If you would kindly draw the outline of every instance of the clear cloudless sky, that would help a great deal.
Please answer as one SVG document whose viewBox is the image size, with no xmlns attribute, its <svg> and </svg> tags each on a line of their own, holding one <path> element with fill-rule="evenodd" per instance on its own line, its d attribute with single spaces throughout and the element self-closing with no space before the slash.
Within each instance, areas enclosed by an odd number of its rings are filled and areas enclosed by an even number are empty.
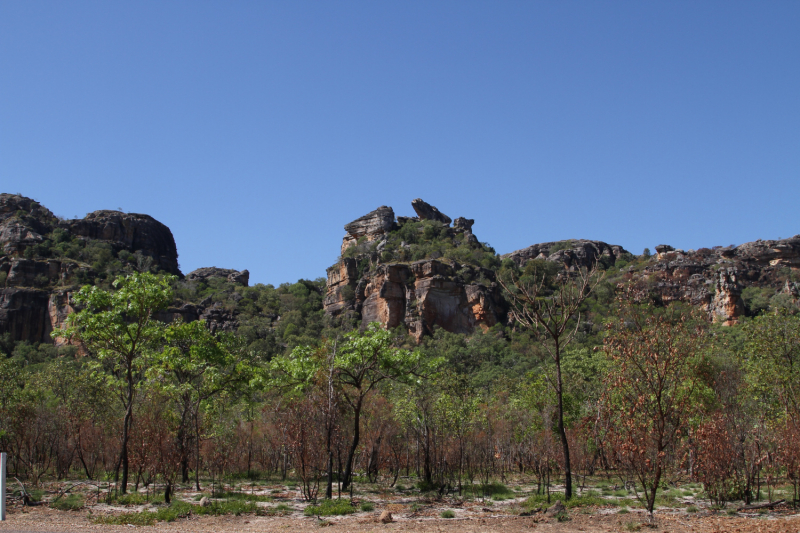
<svg viewBox="0 0 800 533">
<path fill-rule="evenodd" d="M 624 246 L 635 254 L 662 242 L 686 249 L 800 234 L 800 2 L 674 1 L 463 1 L 274 1 L 90 1 L 3 1 L 0 5 L 0 190 L 35 198 L 59 216 L 71 218 L 102 208 L 147 213 L 172 228 L 184 273 L 205 265 L 250 270 L 252 283 L 278 283 L 322 276 L 338 255 L 344 224 L 384 204 L 400 215 L 412 215 L 411 200 L 419 196 L 452 217 L 475 218 L 474 234 L 503 254 L 542 241 L 589 237 Z"/>
</svg>

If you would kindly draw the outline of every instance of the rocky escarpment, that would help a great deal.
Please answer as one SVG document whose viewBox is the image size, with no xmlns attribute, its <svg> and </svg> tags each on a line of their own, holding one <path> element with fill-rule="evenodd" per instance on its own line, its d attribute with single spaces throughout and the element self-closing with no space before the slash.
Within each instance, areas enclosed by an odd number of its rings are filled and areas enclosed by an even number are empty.
<svg viewBox="0 0 800 533">
<path fill-rule="evenodd" d="M 58 225 L 73 235 L 90 239 L 108 242 L 117 250 L 137 251 L 146 256 L 152 258 L 160 270 L 180 276 L 177 250 L 173 235 L 168 227 L 148 215 L 105 210 L 91 212 L 83 219 L 64 221 Z"/>
<path fill-rule="evenodd" d="M 577 268 L 590 268 L 598 262 L 605 266 L 613 266 L 620 257 L 633 255 L 622 247 L 618 245 L 611 245 L 601 241 L 583 240 L 577 239 L 535 244 L 523 249 L 502 255 L 502 259 L 511 259 L 519 267 L 523 267 L 529 260 L 540 259 L 558 263 L 569 270 L 573 270 Z"/>
<path fill-rule="evenodd" d="M 343 257 L 340 263 L 328 269 L 327 290 L 324 305 L 326 312 L 333 315 L 348 314 L 365 324 L 376 321 L 390 328 L 402 325 L 418 340 L 438 327 L 450 332 L 469 333 L 478 328 L 486 329 L 503 320 L 506 313 L 506 307 L 492 270 L 442 257 L 403 262 L 385 261 L 391 241 L 387 238 L 394 231 L 407 225 L 425 220 L 435 222 L 441 226 L 427 226 L 437 231 L 440 238 L 451 241 L 457 246 L 480 246 L 470 230 L 475 221 L 459 218 L 453 228 L 447 227 L 452 219 L 420 199 L 411 202 L 418 217 L 399 217 L 395 222 L 393 209 L 383 206 L 345 226 L 347 234 L 343 239 L 342 248 L 343 254 L 355 245 L 373 244 L 351 257 Z M 412 246 L 402 241 L 397 250 L 401 255 Z M 412 231 L 424 231 L 426 227 L 420 226 Z"/>
<path fill-rule="evenodd" d="M 173 236 L 168 227 L 148 215 L 103 210 L 90 213 L 84 219 L 62 220 L 34 200 L 18 195 L 0 194 L 0 334 L 9 333 L 14 341 L 51 342 L 50 333 L 63 325 L 66 318 L 73 310 L 69 296 L 82 285 L 109 277 L 118 271 L 152 269 L 182 276 L 178 266 L 178 253 Z M 194 304 L 181 304 L 163 314 L 166 321 L 180 316 L 187 320 L 206 319 L 212 329 L 233 330 L 237 324 L 232 312 L 210 302 Z M 248 285 L 249 272 L 210 268 L 197 270 L 191 274 L 193 281 L 222 276 L 230 282 Z"/>
<path fill-rule="evenodd" d="M 706 248 L 684 251 L 665 244 L 656 246 L 657 253 L 643 269 L 628 271 L 628 279 L 663 303 L 680 300 L 705 308 L 714 321 L 727 325 L 736 324 L 748 311 L 747 293 L 765 299 L 784 294 L 788 298 L 796 298 L 797 282 L 793 281 L 800 266 L 800 234 L 787 239 L 775 240 L 760 240 L 736 246 Z"/>
</svg>

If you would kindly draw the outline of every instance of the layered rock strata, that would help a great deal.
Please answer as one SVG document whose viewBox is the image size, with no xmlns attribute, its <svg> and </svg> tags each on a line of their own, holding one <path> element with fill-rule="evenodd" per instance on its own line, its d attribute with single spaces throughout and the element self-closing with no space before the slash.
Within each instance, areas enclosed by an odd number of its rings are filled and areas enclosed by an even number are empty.
<svg viewBox="0 0 800 533">
<path fill-rule="evenodd" d="M 344 253 L 347 248 L 357 243 L 359 239 L 364 238 L 367 242 L 371 242 L 396 228 L 395 217 L 394 212 L 391 207 L 382 206 L 344 226 L 347 233 L 343 240 L 340 252 Z"/>
<path fill-rule="evenodd" d="M 506 307 L 494 278 L 494 271 L 447 260 L 429 259 L 408 263 L 382 263 L 379 254 L 385 242 L 380 242 L 375 253 L 365 253 L 355 258 L 345 257 L 337 264 L 327 270 L 327 289 L 324 305 L 326 312 L 333 315 L 348 313 L 365 324 L 376 321 L 389 328 L 403 325 L 418 341 L 438 327 L 454 333 L 469 333 L 478 328 L 487 329 L 502 320 L 506 312 Z M 419 198 L 411 203 L 419 217 L 401 217 L 395 222 L 393 209 L 384 206 L 346 225 L 347 235 L 343 238 L 342 251 L 346 250 L 360 239 L 366 238 L 368 242 L 384 238 L 384 235 L 409 222 L 424 220 L 432 220 L 448 225 L 452 219 Z M 453 238 L 460 235 L 469 242 L 478 242 L 471 231 L 474 220 L 457 218 L 453 228 L 447 229 L 447 235 Z M 369 262 L 369 269 L 359 275 L 359 262 Z M 477 278 L 485 283 L 473 282 Z"/>
<path fill-rule="evenodd" d="M 403 324 L 418 341 L 438 327 L 454 333 L 470 333 L 477 328 L 486 329 L 503 320 L 507 309 L 492 271 L 453 262 L 449 263 L 437 260 L 422 260 L 408 264 L 396 263 L 384 264 L 358 278 L 354 259 L 345 258 L 342 263 L 328 269 L 328 287 L 324 303 L 326 312 L 335 315 L 345 312 L 352 313 L 365 324 L 376 321 L 391 329 Z M 476 269 L 469 277 L 482 277 L 492 280 L 489 284 L 464 282 L 464 270 Z"/>
<path fill-rule="evenodd" d="M 737 323 L 746 312 L 741 292 L 750 287 L 774 290 L 775 294 L 790 291 L 794 284 L 785 277 L 800 268 L 800 234 L 787 239 L 754 241 L 737 246 L 706 248 L 685 251 L 668 245 L 656 246 L 657 255 L 640 271 L 630 270 L 628 279 L 637 284 L 663 303 L 680 300 L 704 308 L 715 322 L 729 325 Z"/>
</svg>

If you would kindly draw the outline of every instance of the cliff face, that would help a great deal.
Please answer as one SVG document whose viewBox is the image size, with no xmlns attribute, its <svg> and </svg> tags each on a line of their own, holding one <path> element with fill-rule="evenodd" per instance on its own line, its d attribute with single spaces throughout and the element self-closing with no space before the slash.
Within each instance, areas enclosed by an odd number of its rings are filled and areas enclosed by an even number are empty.
<svg viewBox="0 0 800 533">
<path fill-rule="evenodd" d="M 467 283 L 456 271 L 475 267 L 435 260 L 423 260 L 407 264 L 383 264 L 361 277 L 357 276 L 354 259 L 344 259 L 343 263 L 328 270 L 328 287 L 324 305 L 326 312 L 335 315 L 344 312 L 351 312 L 365 324 L 376 321 L 391 329 L 402 324 L 419 342 L 423 335 L 432 333 L 435 326 L 455 333 L 470 333 L 477 328 L 486 329 L 504 320 L 507 309 L 497 284 Z M 494 272 L 484 271 L 486 278 L 494 279 Z"/>
<path fill-rule="evenodd" d="M 383 262 L 381 253 L 385 248 L 387 234 L 411 222 L 430 220 L 447 226 L 451 221 L 449 217 L 420 199 L 416 199 L 411 204 L 419 217 L 401 217 L 395 222 L 393 209 L 383 206 L 345 226 L 347 234 L 343 239 L 342 248 L 343 253 L 357 243 L 372 243 L 379 241 L 374 251 L 343 258 L 340 263 L 328 269 L 327 293 L 324 302 L 326 312 L 333 315 L 347 313 L 365 323 L 376 321 L 391 329 L 402 324 L 418 341 L 436 327 L 457 333 L 469 333 L 478 328 L 486 329 L 503 320 L 507 311 L 492 270 L 447 259 L 428 259 L 406 262 Z M 453 228 L 446 228 L 442 234 L 459 242 L 478 243 L 471 230 L 474 221 L 458 218 Z M 359 272 L 359 264 L 367 267 Z"/>
<path fill-rule="evenodd" d="M 126 250 L 130 252 L 138 252 L 153 259 L 160 270 L 180 276 L 177 250 L 173 235 L 168 227 L 148 215 L 101 210 L 88 214 L 85 218 L 63 222 L 59 225 L 71 234 L 86 238 L 108 242 L 118 250 Z"/>
<path fill-rule="evenodd" d="M 728 325 L 737 323 L 745 313 L 743 294 L 747 288 L 758 289 L 771 296 L 783 293 L 791 297 L 797 289 L 795 284 L 787 279 L 787 274 L 800 268 L 800 234 L 787 239 L 777 240 L 760 240 L 733 247 L 719 247 L 685 251 L 666 245 L 656 246 L 657 255 L 640 271 L 631 270 L 627 277 L 664 303 L 681 300 L 706 309 L 713 321 Z"/>
<path fill-rule="evenodd" d="M 81 284 L 93 282 L 98 274 L 91 265 L 80 259 L 67 258 L 50 250 L 53 243 L 67 243 L 76 254 L 87 247 L 101 244 L 106 261 L 123 251 L 140 260 L 145 259 L 160 270 L 179 275 L 176 246 L 171 232 L 166 226 L 149 216 L 111 211 L 97 211 L 77 220 L 60 220 L 50 211 L 33 200 L 19 195 L 0 194 L 0 334 L 9 332 L 14 340 L 23 340 L 31 342 L 51 342 L 50 331 L 62 326 L 67 315 L 72 311 L 70 296 Z"/>
</svg>

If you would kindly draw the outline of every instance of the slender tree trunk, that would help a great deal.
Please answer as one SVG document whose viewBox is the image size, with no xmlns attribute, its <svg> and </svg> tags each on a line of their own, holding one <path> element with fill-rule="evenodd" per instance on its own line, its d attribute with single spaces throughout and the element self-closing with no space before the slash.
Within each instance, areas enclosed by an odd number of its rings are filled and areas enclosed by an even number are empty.
<svg viewBox="0 0 800 533">
<path fill-rule="evenodd" d="M 350 448 L 345 466 L 345 471 L 343 477 L 342 490 L 347 490 L 351 483 L 352 479 L 352 470 L 355 453 L 359 444 L 360 438 L 360 417 L 362 406 L 362 398 L 359 398 L 354 408 L 354 425 L 353 440 Z"/>
<path fill-rule="evenodd" d="M 568 500 L 573 496 L 572 483 L 572 475 L 569 446 L 564 423 L 563 402 L 563 390 L 561 366 L 560 355 L 560 347 L 556 341 L 556 354 L 555 358 L 556 368 L 556 377 L 557 381 L 556 386 L 558 414 L 558 430 L 560 437 L 563 451 L 565 475 L 565 499 Z"/>
<path fill-rule="evenodd" d="M 132 406 L 129 402 L 123 422 L 123 436 L 121 446 L 121 456 L 122 478 L 120 485 L 120 490 L 121 494 L 126 494 L 129 474 L 128 446 L 130 421 L 132 417 Z"/>
<path fill-rule="evenodd" d="M 193 414 L 195 435 L 195 456 L 196 460 L 195 469 L 195 482 L 196 490 L 200 491 L 201 489 L 199 481 L 200 465 L 200 450 L 199 427 L 199 417 L 198 413 L 199 409 L 199 405 Z"/>
</svg>

